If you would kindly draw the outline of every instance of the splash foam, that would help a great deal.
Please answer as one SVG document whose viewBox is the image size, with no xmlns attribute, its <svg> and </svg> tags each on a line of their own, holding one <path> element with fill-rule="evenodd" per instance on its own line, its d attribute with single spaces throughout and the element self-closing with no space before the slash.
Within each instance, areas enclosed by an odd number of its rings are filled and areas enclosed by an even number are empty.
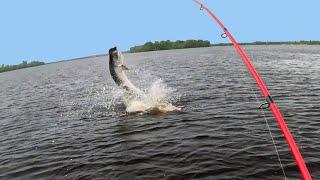
<svg viewBox="0 0 320 180">
<path fill-rule="evenodd" d="M 172 103 L 175 99 L 172 94 L 174 91 L 174 89 L 169 87 L 160 79 L 157 79 L 151 86 L 151 87 L 146 90 L 144 95 L 140 96 L 132 96 L 124 95 L 123 98 L 126 107 L 126 111 L 129 113 L 136 113 L 140 112 L 145 113 L 162 113 L 181 110 L 181 108 L 176 106 L 172 105 Z"/>
</svg>

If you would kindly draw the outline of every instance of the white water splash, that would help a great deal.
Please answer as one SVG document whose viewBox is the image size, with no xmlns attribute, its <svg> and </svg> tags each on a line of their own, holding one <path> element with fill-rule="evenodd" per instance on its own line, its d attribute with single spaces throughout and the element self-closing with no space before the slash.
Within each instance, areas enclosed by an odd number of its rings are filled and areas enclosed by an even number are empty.
<svg viewBox="0 0 320 180">
<path fill-rule="evenodd" d="M 174 111 L 178 111 L 182 109 L 173 105 L 179 101 L 180 95 L 175 89 L 169 87 L 160 79 L 154 80 L 157 78 L 147 78 L 145 77 L 138 85 L 145 87 L 143 90 L 144 94 L 138 97 L 136 96 L 128 95 L 127 91 L 124 90 L 116 86 L 103 86 L 97 87 L 94 85 L 85 89 L 81 97 L 77 98 L 66 96 L 61 96 L 60 102 L 61 110 L 61 117 L 71 117 L 75 116 L 88 117 L 90 118 L 96 116 L 122 116 L 127 114 L 136 113 L 148 113 L 152 114 L 163 113 Z"/>
<path fill-rule="evenodd" d="M 176 106 L 172 105 L 172 102 L 176 100 L 175 99 L 173 95 L 174 89 L 169 87 L 160 79 L 158 79 L 152 84 L 150 88 L 149 88 L 145 91 L 145 95 L 139 97 L 133 96 L 124 95 L 123 98 L 126 108 L 127 113 L 136 113 L 140 112 L 145 113 L 162 113 L 181 110 L 181 108 Z"/>
</svg>

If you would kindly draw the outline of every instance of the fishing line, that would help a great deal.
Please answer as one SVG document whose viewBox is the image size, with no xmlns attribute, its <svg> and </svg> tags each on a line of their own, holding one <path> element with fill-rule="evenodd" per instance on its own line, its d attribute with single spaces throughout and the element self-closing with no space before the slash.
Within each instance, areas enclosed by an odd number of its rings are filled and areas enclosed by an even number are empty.
<svg viewBox="0 0 320 180">
<path fill-rule="evenodd" d="M 258 108 L 257 111 L 262 114 L 263 117 L 265 122 L 270 136 L 276 153 L 279 164 L 280 167 L 283 174 L 285 180 L 287 180 L 287 178 L 280 156 L 279 152 L 274 139 L 273 135 L 271 131 L 270 126 L 267 119 L 264 110 L 260 108 Z M 248 87 L 249 86 L 251 93 L 255 96 L 249 95 L 254 98 L 257 104 L 262 104 L 262 103 L 259 99 L 257 94 L 253 89 L 253 88 L 249 83 Z M 245 74 L 247 75 L 248 73 L 246 70 L 245 72 L 243 68 L 238 68 L 240 69 L 240 73 Z M 249 80 L 248 76 L 241 76 L 244 78 L 242 78 L 245 82 L 249 82 Z M 242 63 L 241 66 L 243 67 Z"/>
<path fill-rule="evenodd" d="M 229 31 L 223 24 L 218 17 L 213 14 L 209 9 L 197 0 L 193 0 L 201 7 L 200 10 L 205 10 L 208 15 L 221 27 L 224 32 L 226 37 L 228 37 L 231 42 L 238 53 L 240 55 L 250 74 L 257 84 L 266 101 L 267 102 L 263 104 L 268 104 L 268 108 L 272 113 L 288 145 L 292 155 L 300 172 L 301 176 L 304 180 L 313 180 L 303 158 L 297 145 L 284 119 L 278 107 L 271 96 L 266 86 L 262 80 L 259 74 L 256 70 L 251 61 L 245 52 Z"/>
<path fill-rule="evenodd" d="M 272 142 L 273 145 L 278 159 L 279 164 L 280 164 L 281 169 L 284 176 L 285 180 L 287 180 L 287 177 L 283 166 L 282 161 L 280 157 L 280 155 L 277 147 L 272 133 L 270 127 L 269 122 L 268 124 L 268 119 L 267 119 L 264 111 L 263 110 L 263 109 L 258 108 L 257 112 L 258 111 L 261 113 L 263 117 L 270 135 Z M 254 94 L 254 97 L 257 103 L 257 104 L 261 104 L 261 102 L 259 101 L 257 93 L 255 92 L 251 86 L 249 86 L 251 93 Z M 247 76 L 245 76 L 243 77 L 247 80 L 249 80 Z M 242 72 L 246 74 L 249 72 Z M 259 110 L 259 109 L 261 110 L 259 111 Z"/>
</svg>

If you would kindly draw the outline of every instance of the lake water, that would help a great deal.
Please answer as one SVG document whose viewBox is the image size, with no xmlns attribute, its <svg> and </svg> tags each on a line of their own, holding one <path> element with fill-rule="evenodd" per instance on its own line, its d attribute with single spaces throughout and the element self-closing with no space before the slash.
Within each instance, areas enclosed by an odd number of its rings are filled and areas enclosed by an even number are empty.
<svg viewBox="0 0 320 180">
<path fill-rule="evenodd" d="M 0 74 L 0 179 L 271 179 L 285 179 L 264 118 L 265 117 L 270 127 L 286 176 L 290 179 L 299 179 L 299 173 L 280 131 L 270 112 L 258 109 L 263 100 L 259 91 L 233 47 L 212 47 L 131 54 L 124 54 L 126 63 L 130 70 L 128 76 L 136 86 L 153 95 L 162 97 L 181 110 L 164 113 L 128 113 L 122 97 L 123 93 L 113 81 L 109 73 L 106 57 L 102 56 L 78 59 L 4 73 Z M 320 179 L 320 46 L 305 46 L 301 45 L 289 46 L 248 46 L 244 47 L 280 108 L 295 139 L 300 148 L 314 179 Z"/>
</svg>

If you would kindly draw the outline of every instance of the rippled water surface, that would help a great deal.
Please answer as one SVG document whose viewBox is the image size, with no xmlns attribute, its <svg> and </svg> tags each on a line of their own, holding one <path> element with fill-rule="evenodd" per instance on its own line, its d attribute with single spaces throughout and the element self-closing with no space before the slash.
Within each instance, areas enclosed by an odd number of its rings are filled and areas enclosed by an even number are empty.
<svg viewBox="0 0 320 180">
<path fill-rule="evenodd" d="M 255 84 L 247 72 L 241 60 L 232 47 L 213 47 L 131 54 L 125 54 L 125 60 L 130 70 L 129 77 L 139 88 L 146 89 L 160 79 L 167 88 L 171 88 L 170 95 L 171 103 L 178 107 L 182 107 L 181 111 L 166 113 L 128 114 L 121 98 L 122 94 L 109 75 L 107 62 L 105 56 L 78 59 L 10 72 L 0 74 L 0 179 L 273 179 L 285 179 L 264 118 L 264 114 L 269 125 L 281 158 L 286 176 L 290 179 L 299 179 L 299 173 L 278 127 L 268 110 L 257 110 L 263 100 Z M 320 179 L 320 46 L 246 46 L 245 49 L 257 68 L 282 112 L 301 150 L 314 179 Z"/>
</svg>

